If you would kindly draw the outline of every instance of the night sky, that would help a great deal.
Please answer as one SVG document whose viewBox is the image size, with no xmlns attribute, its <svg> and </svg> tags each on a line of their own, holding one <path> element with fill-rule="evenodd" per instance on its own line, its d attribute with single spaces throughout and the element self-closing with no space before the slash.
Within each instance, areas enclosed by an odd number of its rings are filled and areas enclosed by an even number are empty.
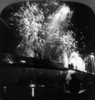
<svg viewBox="0 0 95 100">
<path fill-rule="evenodd" d="M 94 35 L 95 29 L 95 17 L 94 13 L 88 6 L 78 3 L 69 2 L 65 2 L 61 1 L 59 4 L 59 5 L 56 6 L 52 4 L 49 4 L 47 8 L 49 9 L 48 13 L 46 13 L 45 16 L 47 16 L 47 14 L 54 12 L 58 7 L 58 6 L 63 4 L 64 3 L 69 6 L 72 11 L 73 11 L 73 15 L 71 19 L 72 26 L 71 24 L 69 28 L 69 29 L 74 31 L 73 32 L 75 33 L 75 37 L 76 41 L 78 41 L 77 45 L 78 49 L 79 52 L 83 54 L 92 53 L 90 52 L 95 52 L 95 41 L 94 37 L 95 39 L 95 33 Z M 13 4 L 12 4 L 7 7 L 2 11 L 1 15 L 1 19 L 3 19 L 4 22 L 1 21 L 3 20 L 0 20 L 0 27 L 1 25 L 0 34 L 1 36 L 0 43 L 2 50 L 1 48 L 1 52 L 5 52 L 14 53 L 15 51 L 16 46 L 18 45 L 21 40 L 21 37 L 17 37 L 16 38 L 15 33 L 14 31 L 16 27 L 11 26 L 10 23 L 9 18 L 12 12 L 18 11 L 16 10 L 20 7 L 21 3 L 15 3 Z M 40 4 L 40 6 L 43 10 L 44 8 L 44 14 L 46 9 L 43 6 L 43 4 Z M 10 52 L 11 51 L 13 52 Z"/>
</svg>

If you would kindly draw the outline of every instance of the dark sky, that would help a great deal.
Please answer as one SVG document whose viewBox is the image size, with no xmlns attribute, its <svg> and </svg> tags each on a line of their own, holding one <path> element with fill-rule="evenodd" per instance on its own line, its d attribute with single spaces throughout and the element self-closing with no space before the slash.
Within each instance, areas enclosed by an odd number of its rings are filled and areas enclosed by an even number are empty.
<svg viewBox="0 0 95 100">
<path fill-rule="evenodd" d="M 8 5 L 15 2 L 24 1 L 28 1 L 26 0 L 0 0 L 0 13 L 3 9 L 4 8 Z M 65 1 L 71 1 L 80 2 L 90 6 L 95 12 L 95 0 L 62 0 Z M 33 0 L 29 0 L 31 1 Z M 36 0 L 34 0 L 34 1 L 35 1 Z"/>
<path fill-rule="evenodd" d="M 80 4 L 76 3 L 67 3 L 68 6 L 69 4 L 70 9 L 74 11 L 71 21 L 72 25 L 70 28 L 70 29 L 74 31 L 76 35 L 76 41 L 78 41 L 78 50 L 81 52 L 79 53 L 84 53 L 82 54 L 87 53 L 94 52 L 95 48 L 95 16 L 92 10 L 87 6 L 83 5 L 79 3 Z M 0 30 L 2 34 L 1 33 L 2 39 L 0 40 L 1 42 L 1 46 L 2 44 L 2 43 L 6 43 L 2 45 L 6 47 L 3 48 L 8 48 L 3 50 L 10 51 L 14 51 L 12 50 L 16 48 L 15 47 L 18 43 L 16 42 L 18 42 L 14 35 L 11 35 L 13 31 L 13 28 L 12 27 L 8 28 L 8 27 L 1 23 L 2 25 L 1 24 L 2 28 L 1 26 L 2 29 Z M 14 12 L 19 4 L 14 4 L 12 5 L 11 5 L 4 9 L 2 13 L 1 14 L 1 18 L 6 21 L 8 21 L 7 19 L 10 15 L 11 12 L 13 12 L 12 7 L 14 10 Z M 60 4 L 64 3 L 65 2 L 61 2 Z M 3 40 L 5 41 L 2 42 L 2 40 Z M 50 8 L 49 10 L 51 10 Z M 10 47 L 7 47 L 8 46 Z M 9 49 L 10 48 L 12 49 Z"/>
</svg>

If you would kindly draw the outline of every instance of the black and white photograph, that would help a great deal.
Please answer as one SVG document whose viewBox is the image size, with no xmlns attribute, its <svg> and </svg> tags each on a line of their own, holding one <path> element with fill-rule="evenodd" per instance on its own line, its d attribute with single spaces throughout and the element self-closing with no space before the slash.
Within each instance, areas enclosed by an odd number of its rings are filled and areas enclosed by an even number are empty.
<svg viewBox="0 0 95 100">
<path fill-rule="evenodd" d="M 95 1 L 93 0 L 0 0 L 0 100 L 95 100 Z"/>
</svg>

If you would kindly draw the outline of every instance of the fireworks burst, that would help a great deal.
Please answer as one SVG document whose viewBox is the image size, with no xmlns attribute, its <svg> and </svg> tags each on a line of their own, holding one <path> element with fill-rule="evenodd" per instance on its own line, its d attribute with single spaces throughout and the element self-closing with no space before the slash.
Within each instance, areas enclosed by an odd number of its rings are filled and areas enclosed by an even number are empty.
<svg viewBox="0 0 95 100">
<path fill-rule="evenodd" d="M 68 30 L 67 32 L 68 27 L 70 24 L 70 20 L 72 16 L 73 12 L 73 11 L 70 10 L 69 6 L 66 6 L 65 4 L 60 7 L 53 13 L 45 18 L 43 11 L 40 7 L 39 9 L 39 5 L 35 3 L 26 2 L 26 4 L 21 6 L 17 12 L 12 13 L 12 15 L 11 20 L 15 20 L 15 26 L 17 26 L 17 29 L 16 29 L 19 33 L 19 34 L 22 38 L 22 40 L 18 46 L 17 47 L 18 54 L 29 57 L 34 57 L 39 56 L 42 58 L 47 58 L 53 61 L 59 61 L 59 60 L 64 52 L 65 54 L 65 52 L 69 54 L 76 49 L 76 42 L 73 35 L 74 35 L 74 32 L 72 30 Z M 47 20 L 49 21 L 45 21 L 45 19 Z"/>
<path fill-rule="evenodd" d="M 17 51 L 19 55 L 29 57 L 39 57 L 43 59 L 46 58 L 52 61 L 59 62 L 64 64 L 65 65 L 63 66 L 68 68 L 68 65 L 72 63 L 75 69 L 83 71 L 85 71 L 85 64 L 81 57 L 76 51 L 77 51 L 77 42 L 74 37 L 75 33 L 71 30 L 69 28 L 70 24 L 71 25 L 70 21 L 71 17 L 72 19 L 73 11 L 70 10 L 69 6 L 65 5 L 66 4 L 59 6 L 56 10 L 56 11 L 51 14 L 50 14 L 45 18 L 43 9 L 39 8 L 39 5 L 35 3 L 32 3 L 26 2 L 26 4 L 21 6 L 17 12 L 12 13 L 11 21 L 12 20 L 16 21 L 15 22 L 15 26 L 17 26 L 17 31 L 22 38 L 22 40 L 18 46 L 17 47 Z"/>
<path fill-rule="evenodd" d="M 42 31 L 42 26 L 41 22 L 42 23 L 44 19 L 43 13 L 40 9 L 39 11 L 39 8 L 37 4 L 34 4 L 30 5 L 28 1 L 26 4 L 27 5 L 22 5 L 18 11 L 19 12 L 13 13 L 13 17 L 15 21 L 16 20 L 15 24 L 17 27 L 17 31 L 18 31 L 20 36 L 22 37 L 22 41 L 21 42 L 17 47 L 18 54 L 19 52 L 22 54 L 21 55 L 30 57 L 34 57 L 35 53 L 34 55 L 34 49 L 38 47 L 36 47 L 38 43 L 39 46 L 41 41 L 40 38 L 36 35 Z M 20 50 L 21 52 L 23 49 L 23 52 L 21 53 Z"/>
<path fill-rule="evenodd" d="M 78 14 L 77 10 L 71 10 L 72 6 L 71 8 L 66 4 L 59 4 L 59 3 L 55 1 L 56 2 L 51 2 L 41 3 L 41 4 L 37 2 L 21 2 L 16 10 L 14 9 L 15 7 L 12 8 L 11 12 L 7 19 L 5 18 L 7 21 L 9 26 L 12 26 L 12 28 L 14 31 L 15 36 L 17 36 L 16 39 L 18 45 L 16 47 L 16 54 L 20 55 L 21 56 L 39 58 L 44 59 L 48 59 L 51 61 L 55 62 L 59 62 L 63 64 L 65 66 L 64 67 L 68 68 L 70 64 L 74 66 L 72 67 L 76 70 L 87 71 L 92 73 L 91 69 L 95 70 L 94 68 L 95 64 L 95 58 L 94 54 L 93 56 L 88 55 L 88 56 L 83 58 L 81 54 L 80 54 L 82 50 L 87 48 L 86 42 L 85 31 L 82 31 L 82 28 L 82 27 L 77 26 L 77 25 L 73 20 L 75 16 L 74 16 L 77 12 L 77 16 Z M 11 62 L 10 58 L 5 61 Z M 75 20 L 76 22 L 80 24 L 78 20 Z M 76 17 L 76 19 L 80 18 L 81 16 Z M 89 25 L 85 23 L 84 25 L 88 25 L 87 26 Z M 2 19 L 4 17 L 3 15 Z M 83 29 L 87 29 L 85 28 L 83 28 Z M 90 69 L 89 67 L 90 65 Z"/>
</svg>

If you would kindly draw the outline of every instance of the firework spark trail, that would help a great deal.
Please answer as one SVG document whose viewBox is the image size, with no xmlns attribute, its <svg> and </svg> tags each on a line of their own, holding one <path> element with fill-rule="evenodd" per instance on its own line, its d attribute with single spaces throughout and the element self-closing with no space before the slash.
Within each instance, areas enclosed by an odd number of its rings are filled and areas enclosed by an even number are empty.
<svg viewBox="0 0 95 100">
<path fill-rule="evenodd" d="M 68 7 L 64 5 L 61 7 L 59 8 L 61 9 L 58 9 L 57 13 L 53 14 L 52 16 L 52 20 L 50 20 L 49 26 L 48 24 L 49 33 L 55 33 L 58 28 L 60 28 L 60 24 L 66 20 L 68 14 L 72 13 L 71 12 L 69 8 L 70 7 Z"/>
<path fill-rule="evenodd" d="M 73 13 L 68 6 L 64 5 L 63 5 L 55 12 L 57 13 L 54 13 L 50 18 L 49 16 L 50 20 L 51 21 L 49 21 L 47 29 L 48 29 L 48 36 L 47 41 L 48 41 L 50 42 L 51 40 L 51 44 L 49 44 L 54 46 L 51 46 L 53 49 L 55 44 L 56 45 L 57 45 L 56 51 L 59 51 L 54 53 L 56 54 L 54 55 L 58 55 L 57 60 L 59 62 L 64 63 L 64 67 L 67 67 L 68 69 L 68 58 L 69 54 L 73 52 L 76 48 L 76 43 L 77 43 L 74 38 L 73 36 L 74 32 L 70 30 L 66 31 L 65 32 L 64 27 L 67 28 L 68 28 L 68 27 L 70 24 L 70 22 L 69 22 L 71 18 Z M 50 58 L 53 60 L 53 59 L 52 55 Z M 67 20 L 68 18 L 68 22 Z M 50 53 L 49 54 L 50 56 Z"/>
<path fill-rule="evenodd" d="M 43 13 L 38 7 L 37 4 L 30 5 L 28 1 L 26 4 L 27 5 L 21 6 L 21 7 L 18 12 L 14 13 L 13 17 L 14 16 L 15 17 L 17 26 L 18 26 L 18 29 L 17 30 L 19 31 L 20 35 L 22 38 L 22 40 L 20 44 L 18 45 L 17 50 L 20 55 L 21 51 L 22 53 L 21 55 L 30 57 L 34 57 L 35 56 L 34 52 L 35 46 L 36 46 L 38 45 L 40 41 L 37 40 L 39 39 L 37 35 L 38 35 L 39 30 L 41 31 L 42 26 L 40 22 L 42 22 L 44 18 Z M 19 21 L 17 18 L 18 16 L 20 19 Z"/>
</svg>

